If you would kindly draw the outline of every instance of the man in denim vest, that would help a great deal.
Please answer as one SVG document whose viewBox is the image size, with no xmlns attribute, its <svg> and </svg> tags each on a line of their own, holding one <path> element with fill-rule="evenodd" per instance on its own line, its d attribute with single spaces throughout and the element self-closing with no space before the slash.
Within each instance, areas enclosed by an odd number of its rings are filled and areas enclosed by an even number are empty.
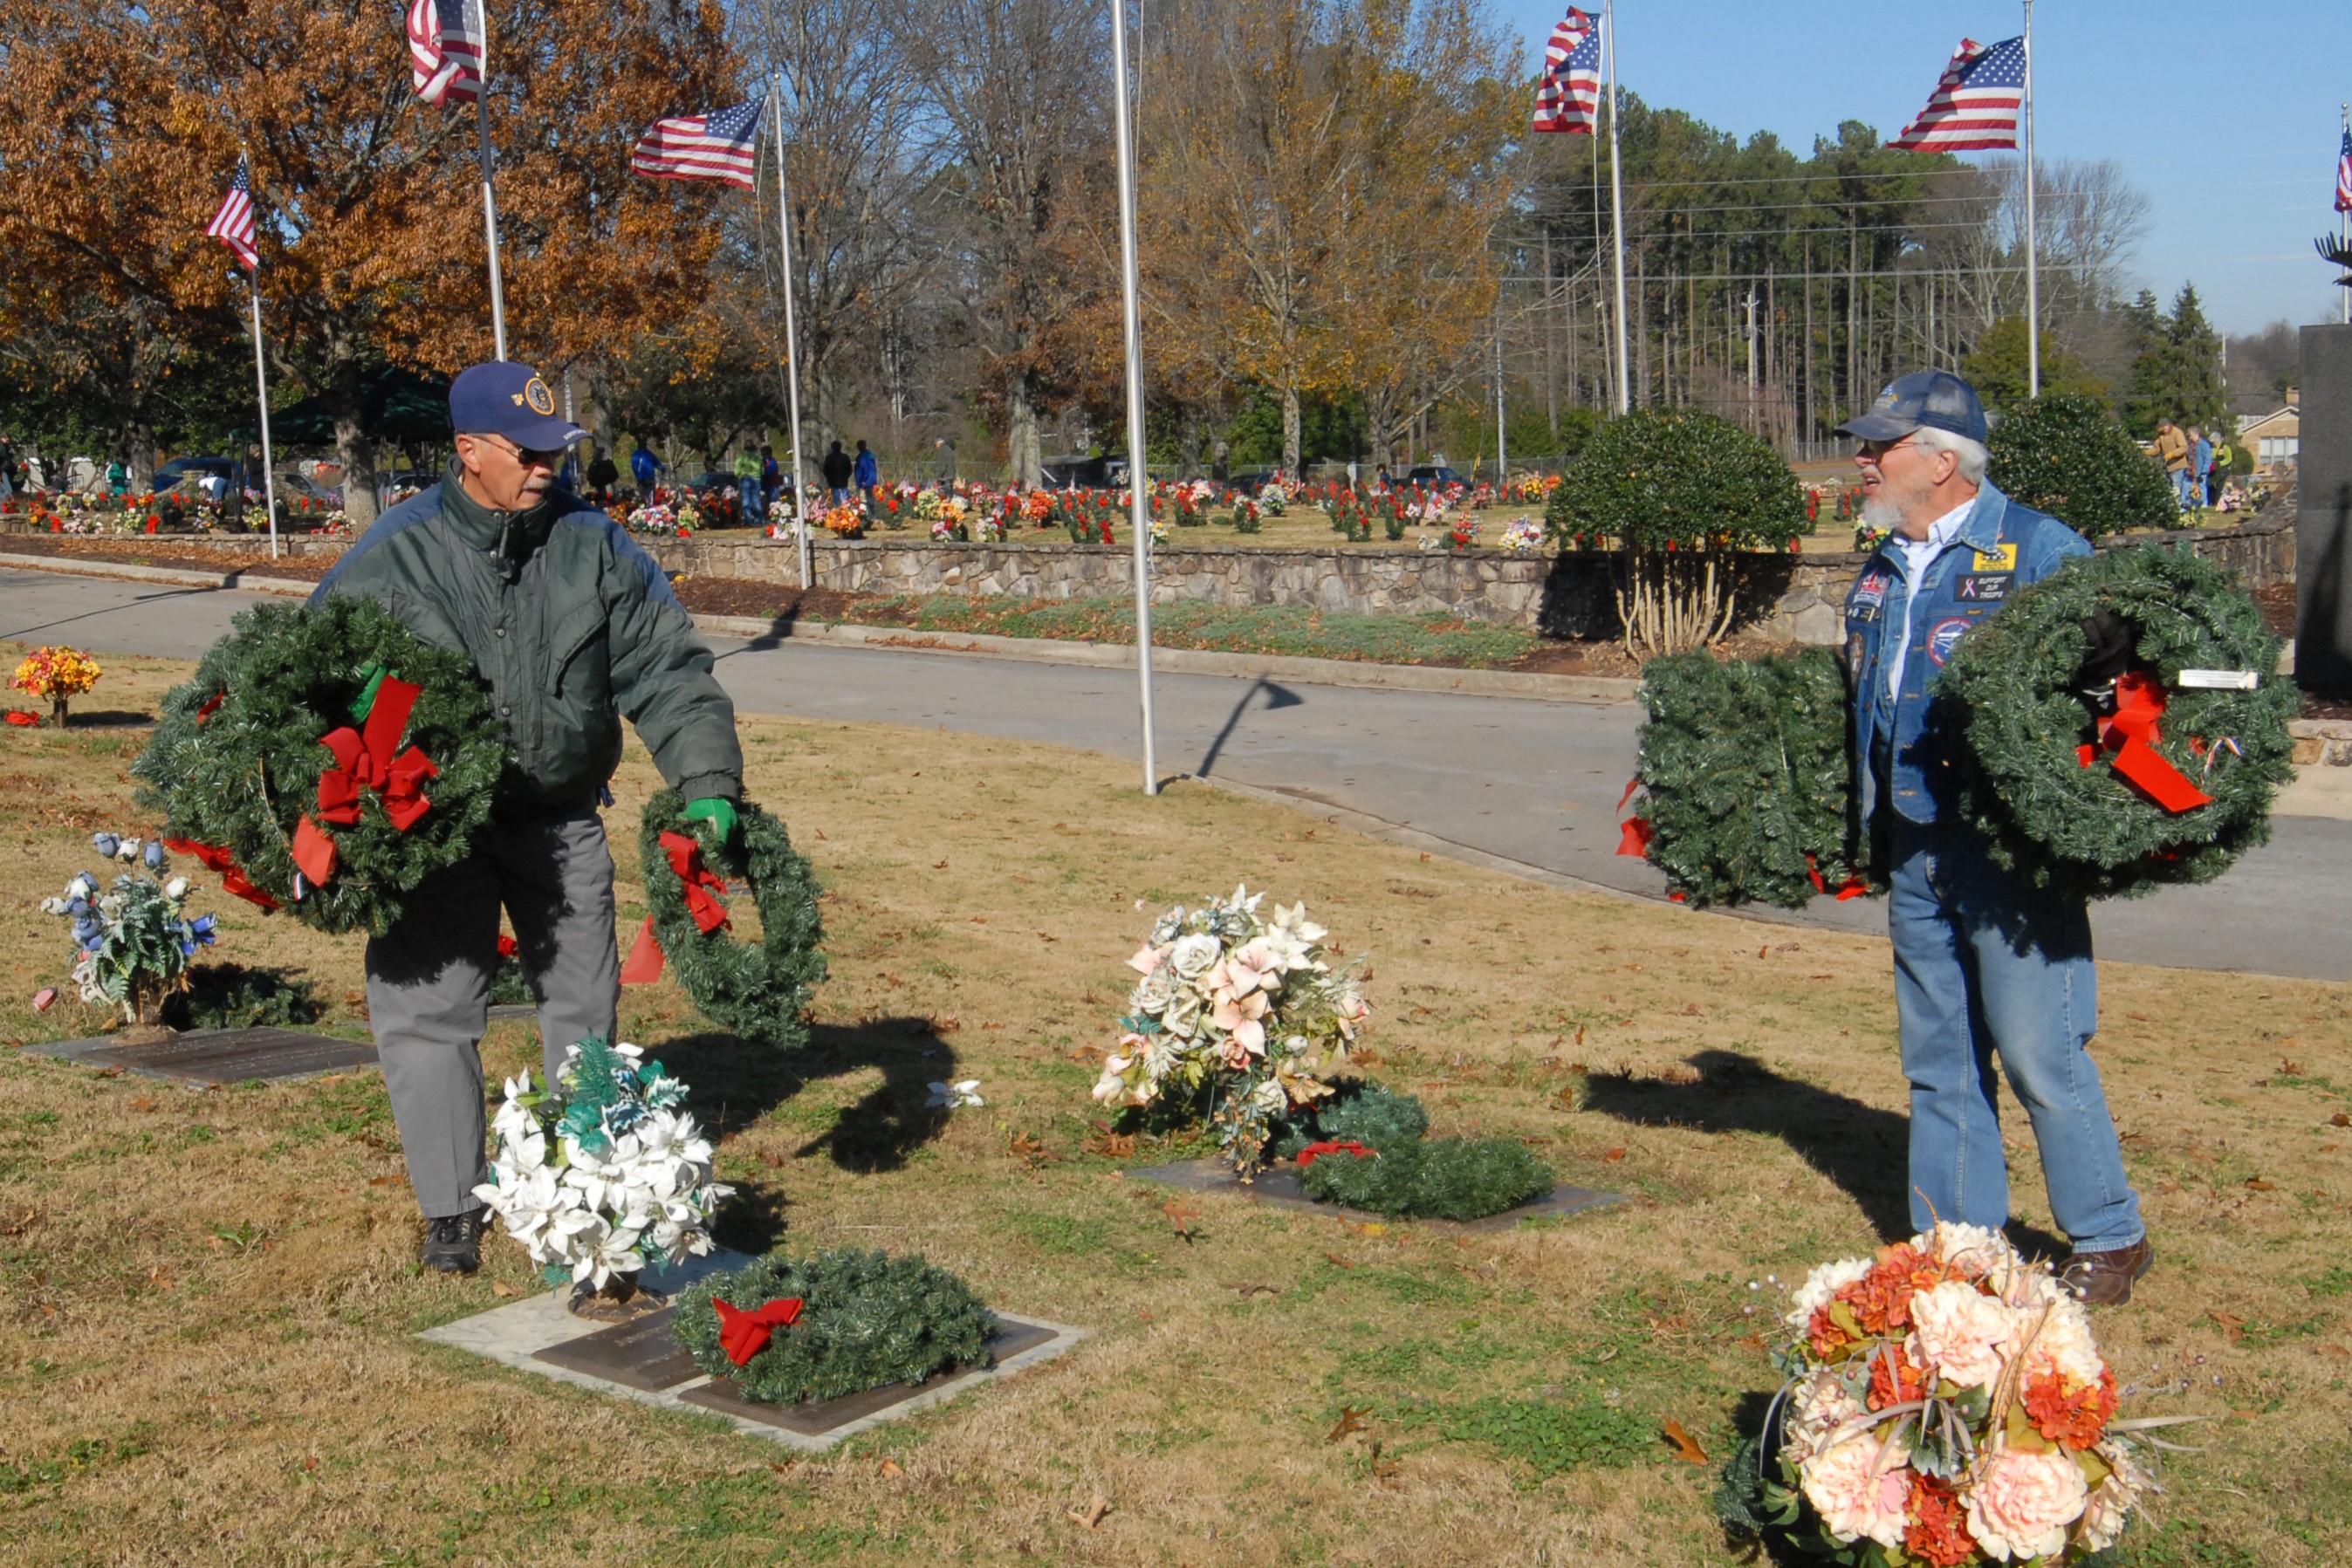
<svg viewBox="0 0 2352 1568">
<path fill-rule="evenodd" d="M 1847 596 L 1845 657 L 1853 685 L 1863 810 L 1891 867 L 1890 921 L 1904 1070 L 1912 1085 L 1909 1166 L 1913 1223 L 1923 1230 L 1937 1218 L 1999 1229 L 2011 1215 L 1993 1062 L 1996 1055 L 2033 1124 L 2053 1214 L 2073 1248 L 2061 1276 L 2086 1302 L 2121 1305 L 2154 1258 L 2087 1042 L 2095 1031 L 2095 977 L 2086 903 L 2038 891 L 1992 862 L 1982 837 L 1958 818 L 1952 793 L 1959 739 L 1934 695 L 1934 680 L 1958 643 L 2018 590 L 2091 551 L 2087 541 L 2055 519 L 2015 503 L 1985 481 L 1987 419 L 1974 389 L 1956 375 L 1932 371 L 1900 377 L 1839 432 L 1856 438 L 1866 522 L 1889 532 Z"/>
</svg>

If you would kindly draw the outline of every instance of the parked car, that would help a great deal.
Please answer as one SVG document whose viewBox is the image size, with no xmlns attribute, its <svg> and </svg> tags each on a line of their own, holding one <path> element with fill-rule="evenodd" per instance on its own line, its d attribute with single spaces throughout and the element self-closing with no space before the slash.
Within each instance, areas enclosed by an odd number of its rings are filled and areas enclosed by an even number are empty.
<svg viewBox="0 0 2352 1568">
<path fill-rule="evenodd" d="M 1418 465 L 1410 469 L 1405 477 L 1405 483 L 1423 486 L 1438 486 L 1467 483 L 1464 476 L 1449 466 L 1436 465 Z"/>
<path fill-rule="evenodd" d="M 171 491 L 184 478 L 193 476 L 228 479 L 236 466 L 235 460 L 222 456 L 190 456 L 173 459 L 157 468 L 153 476 L 152 488 L 158 493 Z"/>
<path fill-rule="evenodd" d="M 313 509 L 339 510 L 342 505 L 342 493 L 340 487 L 327 487 L 294 470 L 289 469 L 274 475 L 274 491 L 280 505 L 287 505 L 300 501 L 308 501 Z"/>
</svg>

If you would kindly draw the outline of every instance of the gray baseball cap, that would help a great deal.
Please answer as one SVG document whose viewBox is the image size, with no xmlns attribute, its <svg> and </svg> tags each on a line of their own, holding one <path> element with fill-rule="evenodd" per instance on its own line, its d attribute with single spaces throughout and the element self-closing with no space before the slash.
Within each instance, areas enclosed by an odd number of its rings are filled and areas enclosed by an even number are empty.
<svg viewBox="0 0 2352 1568">
<path fill-rule="evenodd" d="M 1837 428 L 1835 433 L 1864 441 L 1894 441 L 1924 427 L 1934 427 L 1980 444 L 1987 440 L 1988 422 L 1982 404 L 1973 387 L 1961 378 L 1945 371 L 1930 371 L 1906 374 L 1887 384 L 1867 410 Z"/>
</svg>

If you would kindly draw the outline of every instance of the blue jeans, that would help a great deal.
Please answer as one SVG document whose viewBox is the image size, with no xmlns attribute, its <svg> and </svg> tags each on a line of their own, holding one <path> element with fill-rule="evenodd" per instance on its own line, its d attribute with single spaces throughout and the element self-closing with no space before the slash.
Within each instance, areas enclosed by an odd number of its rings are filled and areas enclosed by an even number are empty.
<svg viewBox="0 0 2352 1568">
<path fill-rule="evenodd" d="M 2185 509 L 2193 506 L 2192 496 L 2193 476 L 2187 469 L 2173 473 L 2177 497 L 2180 506 Z"/>
<path fill-rule="evenodd" d="M 2037 893 L 1989 860 L 1980 836 L 1957 822 L 1921 826 L 1895 814 L 1889 917 L 1904 1070 L 1911 1083 L 1910 1203 L 1914 1225 L 1924 1231 L 1937 1217 L 1997 1229 L 2010 1218 L 2010 1197 L 1993 1066 L 1995 1054 L 2032 1123 L 2053 1218 L 2078 1253 L 2110 1250 L 2133 1245 L 2146 1234 L 2095 1065 L 2085 1048 L 2096 1027 L 2096 979 L 2086 904 Z"/>
</svg>

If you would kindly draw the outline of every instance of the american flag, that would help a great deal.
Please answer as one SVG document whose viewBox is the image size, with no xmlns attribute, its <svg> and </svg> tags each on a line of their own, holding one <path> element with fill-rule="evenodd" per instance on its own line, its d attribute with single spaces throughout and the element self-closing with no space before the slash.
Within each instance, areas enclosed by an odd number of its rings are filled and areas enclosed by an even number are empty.
<svg viewBox="0 0 2352 1568">
<path fill-rule="evenodd" d="M 417 96 L 436 106 L 449 101 L 470 102 L 478 99 L 483 74 L 484 38 L 475 24 L 474 0 L 411 0 L 406 14 L 405 29 L 412 59 L 412 79 Z"/>
<path fill-rule="evenodd" d="M 632 168 L 636 173 L 656 178 L 717 180 L 749 189 L 754 184 L 754 138 L 763 104 L 758 99 L 711 114 L 661 119 L 640 139 L 632 154 Z"/>
<path fill-rule="evenodd" d="M 1920 116 L 1887 146 L 1906 151 L 1943 152 L 2016 148 L 2025 80 L 2025 42 L 2021 37 L 1984 47 L 1964 37 Z"/>
<path fill-rule="evenodd" d="M 1538 88 L 1532 130 L 1536 132 L 1594 133 L 1601 89 L 1601 29 L 1599 18 L 1572 7 L 1555 28 L 1546 47 L 1544 76 Z"/>
<path fill-rule="evenodd" d="M 258 258 L 256 245 L 256 227 L 247 167 L 242 160 L 223 203 L 205 231 L 206 236 L 216 238 L 228 247 L 247 268 L 257 268 Z"/>
<path fill-rule="evenodd" d="M 2334 206 L 2337 212 L 2352 212 L 2352 127 L 2344 131 L 2336 171 L 2336 184 Z"/>
</svg>

